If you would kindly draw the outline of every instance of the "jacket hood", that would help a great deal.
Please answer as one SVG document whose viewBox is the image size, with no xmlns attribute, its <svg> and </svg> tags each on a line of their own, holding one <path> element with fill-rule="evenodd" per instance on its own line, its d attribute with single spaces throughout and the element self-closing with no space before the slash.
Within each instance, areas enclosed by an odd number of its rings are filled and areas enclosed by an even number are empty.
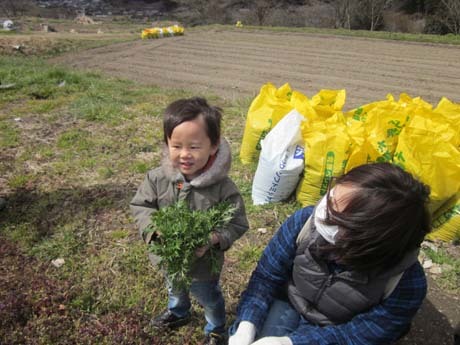
<svg viewBox="0 0 460 345">
<path fill-rule="evenodd" d="M 189 182 L 192 187 L 206 187 L 215 183 L 227 177 L 231 166 L 231 151 L 229 143 L 225 138 L 221 138 L 214 162 L 212 164 L 208 169 Z M 175 168 L 169 158 L 168 148 L 164 144 L 161 166 L 166 176 L 169 176 L 170 180 L 174 182 L 185 181 L 185 178 L 182 174 L 179 169 Z"/>
</svg>

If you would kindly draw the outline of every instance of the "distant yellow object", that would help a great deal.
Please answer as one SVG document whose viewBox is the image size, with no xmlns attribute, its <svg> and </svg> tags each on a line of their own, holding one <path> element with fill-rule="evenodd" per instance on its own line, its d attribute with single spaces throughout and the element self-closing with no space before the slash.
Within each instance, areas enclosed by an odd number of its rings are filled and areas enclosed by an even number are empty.
<svg viewBox="0 0 460 345">
<path fill-rule="evenodd" d="M 243 28 L 243 25 L 241 21 L 237 21 L 236 26 L 237 27 L 241 28 L 242 26 Z"/>
<path fill-rule="evenodd" d="M 180 26 L 176 25 L 172 25 L 174 26 L 165 27 L 159 28 L 161 27 L 148 28 L 143 30 L 141 36 L 142 39 L 151 39 L 158 38 L 175 36 L 179 36 L 184 34 L 184 28 Z"/>
</svg>

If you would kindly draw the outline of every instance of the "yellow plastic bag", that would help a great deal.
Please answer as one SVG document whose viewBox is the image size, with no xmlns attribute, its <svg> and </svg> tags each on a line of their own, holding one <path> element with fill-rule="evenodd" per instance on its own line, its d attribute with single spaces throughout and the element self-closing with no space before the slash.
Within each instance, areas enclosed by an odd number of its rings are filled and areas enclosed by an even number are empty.
<svg viewBox="0 0 460 345">
<path fill-rule="evenodd" d="M 159 37 L 159 29 L 157 28 L 151 28 L 149 29 L 144 29 L 142 32 L 141 37 L 142 39 L 157 38 Z"/>
<path fill-rule="evenodd" d="M 400 134 L 397 148 L 393 157 L 393 161 L 425 183 L 429 185 L 431 189 L 429 210 L 433 213 L 445 202 L 455 194 L 460 188 L 460 153 L 459 149 L 460 139 L 460 134 L 444 116 L 427 108 L 419 108 L 418 113 L 414 114 Z"/>
<path fill-rule="evenodd" d="M 305 161 L 304 174 L 299 183 L 296 192 L 296 199 L 304 206 L 313 205 L 326 193 L 329 182 L 332 177 L 342 175 L 349 156 L 351 141 L 346 131 L 346 126 L 344 117 L 342 112 L 337 112 L 326 120 L 313 122 L 304 122 L 302 129 L 302 134 L 305 144 Z"/>
<path fill-rule="evenodd" d="M 260 142 L 270 130 L 274 126 L 287 114 L 294 108 L 290 101 L 292 91 L 288 83 L 285 84 L 278 89 L 272 83 L 267 83 L 261 87 L 260 92 L 252 102 L 248 111 L 240 152 L 240 158 L 243 164 L 251 163 L 257 159 L 261 149 Z"/>
<path fill-rule="evenodd" d="M 432 225 L 433 229 L 431 233 L 426 236 L 427 239 L 432 240 L 439 239 L 447 242 L 451 241 L 455 239 L 460 239 L 460 192 L 458 192 L 449 200 L 437 211 L 433 217 Z"/>
<path fill-rule="evenodd" d="M 441 114 L 445 117 L 450 121 L 451 121 L 455 128 L 460 128 L 460 104 L 454 103 L 448 100 L 447 98 L 443 97 L 438 104 L 434 111 Z"/>
<path fill-rule="evenodd" d="M 318 116 L 310 101 L 307 96 L 297 91 L 292 91 L 290 102 L 291 104 L 294 108 L 296 110 L 301 114 L 307 119 L 310 121 L 314 121 L 318 119 Z"/>
<path fill-rule="evenodd" d="M 348 132 L 353 142 L 353 149 L 346 168 L 347 172 L 358 165 L 380 162 L 391 162 L 398 142 L 399 135 L 410 117 L 410 108 L 405 104 L 394 101 L 392 95 L 388 95 L 386 100 L 372 103 L 358 108 L 346 113 L 348 128 Z"/>
<path fill-rule="evenodd" d="M 429 103 L 425 101 L 420 97 L 411 98 L 408 94 L 404 93 L 402 93 L 398 102 L 404 106 L 405 106 L 409 107 L 411 112 L 417 111 L 417 109 L 421 109 L 430 110 L 432 109 L 432 105 Z"/>
<path fill-rule="evenodd" d="M 178 25 L 172 25 L 174 26 L 165 27 L 159 28 L 161 27 L 148 28 L 143 30 L 141 34 L 141 38 L 144 39 L 151 39 L 165 37 L 170 36 L 174 36 L 183 35 L 184 31 L 184 28 Z"/>
<path fill-rule="evenodd" d="M 341 111 L 345 103 L 346 97 L 346 92 L 344 89 L 338 90 L 331 90 L 323 89 L 313 96 L 310 102 L 311 105 L 317 113 L 319 117 L 325 119 L 331 116 L 337 112 L 337 111 Z"/>
</svg>

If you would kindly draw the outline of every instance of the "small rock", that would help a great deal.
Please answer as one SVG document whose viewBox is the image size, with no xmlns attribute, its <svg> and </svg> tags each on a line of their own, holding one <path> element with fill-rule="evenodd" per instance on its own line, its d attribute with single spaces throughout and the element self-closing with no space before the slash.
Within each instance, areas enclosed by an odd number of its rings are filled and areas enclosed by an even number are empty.
<svg viewBox="0 0 460 345">
<path fill-rule="evenodd" d="M 267 233 L 267 229 L 265 228 L 259 228 L 258 227 L 257 232 L 264 234 Z"/>
<path fill-rule="evenodd" d="M 8 19 L 3 22 L 3 30 L 10 31 L 14 29 L 14 24 L 12 20 L 11 20 Z"/>
<path fill-rule="evenodd" d="M 2 84 L 0 85 L 0 89 L 10 89 L 14 88 L 16 84 L 15 83 L 12 83 L 8 84 Z"/>
<path fill-rule="evenodd" d="M 60 268 L 63 264 L 64 266 L 65 260 L 62 258 L 58 258 L 56 259 L 51 261 L 52 265 L 56 267 L 56 268 Z"/>
<path fill-rule="evenodd" d="M 434 251 L 434 252 L 438 252 L 438 249 L 436 245 L 432 243 L 427 241 L 423 241 L 422 243 L 422 247 L 424 248 L 428 248 Z"/>
<path fill-rule="evenodd" d="M 439 265 L 435 265 L 429 269 L 429 271 L 432 275 L 433 274 L 437 275 L 442 273 L 442 269 Z"/>
<path fill-rule="evenodd" d="M 428 269 L 432 267 L 433 265 L 433 264 L 432 260 L 427 260 L 423 262 L 423 267 L 424 269 Z"/>
</svg>

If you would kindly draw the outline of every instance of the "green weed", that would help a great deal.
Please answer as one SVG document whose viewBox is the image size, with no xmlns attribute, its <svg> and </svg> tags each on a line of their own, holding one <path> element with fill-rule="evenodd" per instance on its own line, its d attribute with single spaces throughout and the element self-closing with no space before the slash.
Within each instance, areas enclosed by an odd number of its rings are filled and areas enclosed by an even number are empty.
<svg viewBox="0 0 460 345">
<path fill-rule="evenodd" d="M 19 174 L 12 176 L 8 182 L 8 185 L 12 188 L 18 189 L 19 188 L 24 188 L 27 184 L 28 182 L 32 180 L 33 177 L 30 175 L 22 174 Z"/>
<path fill-rule="evenodd" d="M 44 146 L 38 149 L 38 154 L 39 152 L 40 157 L 42 157 L 46 159 L 50 159 L 54 157 L 55 156 L 55 152 L 53 148 L 54 147 L 48 146 Z"/>
<path fill-rule="evenodd" d="M 112 232 L 111 231 L 110 237 L 114 240 L 119 240 L 127 238 L 129 236 L 129 232 L 128 231 L 124 229 L 119 229 L 121 230 L 116 230 Z"/>
<path fill-rule="evenodd" d="M 460 293 L 460 259 L 454 257 L 450 255 L 442 248 L 438 248 L 436 251 L 430 248 L 423 248 L 423 252 L 435 263 L 441 266 L 442 272 L 437 280 L 436 280 L 441 287 L 447 290 L 451 291 L 455 293 Z"/>
<path fill-rule="evenodd" d="M 124 250 L 113 248 L 107 248 L 101 251 L 97 257 L 95 256 L 88 257 L 81 272 L 82 276 L 81 283 L 79 284 L 81 291 L 72 302 L 73 306 L 83 311 L 92 313 L 101 314 L 126 308 L 131 308 L 144 302 L 152 302 L 154 296 L 149 297 L 145 295 L 153 289 L 151 276 L 149 275 L 147 261 L 144 247 L 139 245 L 130 244 L 130 246 Z M 111 283 L 116 280 L 118 284 Z"/>
<path fill-rule="evenodd" d="M 423 249 L 425 253 L 434 263 L 441 264 L 445 264 L 454 265 L 456 262 L 456 260 L 447 254 L 444 250 L 440 249 L 436 251 L 430 248 L 425 248 Z"/>
<path fill-rule="evenodd" d="M 12 241 L 19 245 L 22 248 L 26 250 L 30 249 L 33 245 L 39 241 L 39 236 L 37 232 L 31 231 L 34 227 L 34 224 L 31 222 L 24 222 L 20 224 L 8 225 L 0 228 L 0 233 L 1 233 Z"/>
<path fill-rule="evenodd" d="M 62 96 L 55 99 L 56 98 L 51 99 L 33 100 L 29 101 L 27 104 L 29 108 L 29 112 L 31 112 L 39 114 L 45 114 L 50 112 L 61 107 L 67 100 Z"/>
<path fill-rule="evenodd" d="M 61 149 L 69 149 L 81 151 L 83 150 L 87 150 L 91 147 L 90 136 L 90 132 L 79 129 L 72 129 L 60 135 L 57 141 L 57 147 Z"/>
<path fill-rule="evenodd" d="M 238 268 L 241 270 L 246 271 L 255 267 L 255 265 L 259 259 L 264 249 L 263 247 L 255 246 L 246 246 L 239 252 L 238 257 L 239 261 L 238 262 Z"/>
<path fill-rule="evenodd" d="M 17 146 L 19 143 L 19 131 L 10 124 L 5 120 L 1 121 L 0 122 L 0 147 L 3 148 L 11 148 Z"/>
<path fill-rule="evenodd" d="M 80 231 L 82 226 L 80 222 L 64 224 L 62 228 L 56 227 L 53 234 L 49 237 L 35 243 L 35 244 L 30 250 L 30 254 L 44 261 L 50 261 L 57 258 L 63 258 L 67 260 L 72 257 L 79 254 L 83 250 L 86 243 L 87 237 Z"/>
<path fill-rule="evenodd" d="M 98 171 L 99 176 L 104 179 L 107 179 L 113 176 L 116 173 L 111 169 L 113 168 L 107 167 L 100 167 Z"/>
<path fill-rule="evenodd" d="M 149 164 L 148 164 L 144 162 L 135 162 L 133 166 L 133 171 L 138 173 L 145 174 L 150 168 Z"/>
</svg>

